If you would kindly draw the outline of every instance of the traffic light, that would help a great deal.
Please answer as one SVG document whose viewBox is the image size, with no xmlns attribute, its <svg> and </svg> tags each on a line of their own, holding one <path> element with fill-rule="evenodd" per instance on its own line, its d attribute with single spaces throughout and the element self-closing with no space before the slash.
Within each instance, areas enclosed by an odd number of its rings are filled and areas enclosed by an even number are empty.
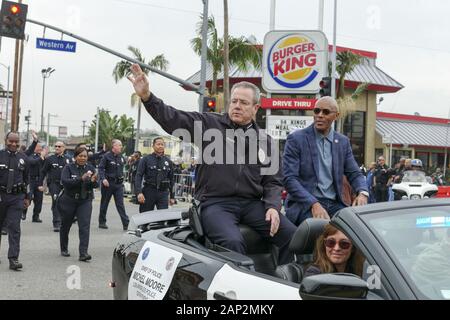
<svg viewBox="0 0 450 320">
<path fill-rule="evenodd" d="M 216 98 L 214 97 L 203 97 L 203 112 L 215 112 L 216 110 Z"/>
<path fill-rule="evenodd" d="M 9 37 L 17 39 L 25 39 L 25 32 L 24 34 L 28 5 L 3 0 L 0 12 L 0 36 Z"/>
<path fill-rule="evenodd" d="M 331 85 L 332 81 L 331 77 L 323 77 L 319 84 L 321 89 L 320 90 L 320 95 L 321 97 L 326 96 L 331 96 Z"/>
</svg>

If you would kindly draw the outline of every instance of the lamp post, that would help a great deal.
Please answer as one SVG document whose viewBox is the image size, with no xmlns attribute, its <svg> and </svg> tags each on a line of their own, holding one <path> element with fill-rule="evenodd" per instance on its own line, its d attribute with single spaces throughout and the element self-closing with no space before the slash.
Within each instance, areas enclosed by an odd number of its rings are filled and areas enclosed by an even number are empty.
<svg viewBox="0 0 450 320">
<path fill-rule="evenodd" d="M 8 131 L 8 123 L 9 105 L 9 95 L 10 77 L 10 68 L 9 64 L 7 67 L 5 64 L 1 63 L 0 64 L 1 65 L 7 69 L 7 83 L 6 106 L 5 125 L 4 132 L 5 130 L 5 137 Z"/>
<path fill-rule="evenodd" d="M 41 118 L 41 130 L 40 128 L 41 134 L 44 132 L 44 106 L 45 88 L 45 82 L 46 78 L 49 78 L 51 74 L 56 70 L 48 66 L 48 68 L 46 69 L 42 69 L 41 71 L 43 79 L 42 99 Z"/>
<path fill-rule="evenodd" d="M 47 136 L 46 143 L 47 147 L 49 147 L 49 143 L 50 129 L 50 117 L 58 117 L 58 115 L 54 114 L 52 114 L 48 113 L 47 124 Z"/>
</svg>

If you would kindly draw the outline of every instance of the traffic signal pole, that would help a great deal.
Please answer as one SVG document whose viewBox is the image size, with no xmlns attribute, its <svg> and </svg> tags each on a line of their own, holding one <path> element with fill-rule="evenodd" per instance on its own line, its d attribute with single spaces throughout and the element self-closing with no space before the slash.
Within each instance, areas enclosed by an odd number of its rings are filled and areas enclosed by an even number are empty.
<svg viewBox="0 0 450 320">
<path fill-rule="evenodd" d="M 151 71 L 169 79 L 179 83 L 184 86 L 191 88 L 199 94 L 202 94 L 199 87 L 182 79 L 168 73 L 160 70 L 149 65 L 141 62 L 135 59 L 120 53 L 116 51 L 94 42 L 59 28 L 34 20 L 27 18 L 27 22 L 42 26 L 56 31 L 76 39 L 81 41 L 87 44 L 109 53 L 114 55 L 124 60 L 140 65 L 141 68 L 149 69 Z"/>
</svg>

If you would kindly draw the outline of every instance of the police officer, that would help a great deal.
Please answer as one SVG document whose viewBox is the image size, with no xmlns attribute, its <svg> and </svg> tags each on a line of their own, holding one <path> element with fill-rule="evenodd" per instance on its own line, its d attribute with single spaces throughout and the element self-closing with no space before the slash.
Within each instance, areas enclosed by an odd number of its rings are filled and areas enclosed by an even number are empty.
<svg viewBox="0 0 450 320">
<path fill-rule="evenodd" d="M 129 222 L 129 219 L 125 211 L 124 203 L 123 199 L 124 195 L 124 188 L 123 184 L 124 178 L 123 174 L 125 161 L 121 154 L 122 148 L 122 144 L 120 140 L 114 139 L 112 142 L 112 149 L 103 156 L 101 160 L 98 168 L 101 185 L 101 201 L 99 219 L 99 228 L 108 229 L 106 222 L 106 216 L 108 205 L 113 195 L 114 197 L 115 204 L 123 225 L 123 230 L 127 230 Z"/>
<path fill-rule="evenodd" d="M 142 158 L 137 171 L 135 185 L 135 192 L 137 195 L 138 202 L 140 205 L 139 212 L 142 212 L 154 210 L 155 204 L 158 209 L 168 209 L 169 195 L 170 193 L 170 202 L 172 206 L 175 202 L 173 188 L 174 177 L 173 172 L 173 163 L 168 157 L 164 155 L 164 140 L 160 137 L 158 137 L 153 140 L 153 146 L 154 152 Z M 142 180 L 143 176 L 145 180 L 143 189 L 142 186 Z"/>
<path fill-rule="evenodd" d="M 135 151 L 132 156 L 129 162 L 129 176 L 128 181 L 130 182 L 132 197 L 131 202 L 137 204 L 137 200 L 135 190 L 135 186 L 136 176 L 140 161 L 141 161 L 142 155 L 140 151 Z"/>
<path fill-rule="evenodd" d="M 19 144 L 19 135 L 15 132 L 9 132 L 6 136 L 5 143 L 6 149 L 0 151 L 0 230 L 4 223 L 7 227 L 8 231 L 9 251 L 8 249 L 9 268 L 16 271 L 24 267 L 18 260 L 20 249 L 20 237 L 21 233 L 20 224 L 21 215 L 23 208 L 29 205 L 29 201 L 26 198 L 26 190 L 28 182 L 28 175 L 27 158 L 25 154 L 18 152 Z"/>
<path fill-rule="evenodd" d="M 280 213 L 282 188 L 281 173 L 277 155 L 274 151 L 269 158 L 266 151 L 276 149 L 270 137 L 265 135 L 254 120 L 259 106 L 260 92 L 256 86 L 247 82 L 236 83 L 232 88 L 228 114 L 189 112 L 179 110 L 167 105 L 150 91 L 148 79 L 138 64 L 132 64 L 131 74 L 128 78 L 132 83 L 136 93 L 141 99 L 147 111 L 162 128 L 170 134 L 182 135 L 184 141 L 196 142 L 204 159 L 205 152 L 208 163 L 202 161 L 196 168 L 195 197 L 201 204 L 201 223 L 205 234 L 212 242 L 243 254 L 246 254 L 246 245 L 238 226 L 239 221 L 246 224 L 266 240 L 272 241 L 279 249 L 279 263 L 283 264 L 292 260 L 292 256 L 288 249 L 296 228 L 284 215 Z M 234 148 L 235 138 L 238 144 L 245 146 L 246 151 Z M 252 146 L 246 137 L 252 136 Z M 231 158 L 226 157 L 227 152 Z"/>
<path fill-rule="evenodd" d="M 52 155 L 45 159 L 41 173 L 40 178 L 40 182 L 38 190 L 44 192 L 43 181 L 47 176 L 47 184 L 52 200 L 53 226 L 54 232 L 59 232 L 61 223 L 61 218 L 57 208 L 55 205 L 57 197 L 62 189 L 61 180 L 61 174 L 63 169 L 66 165 L 70 163 L 70 159 L 64 155 L 65 148 L 65 144 L 58 140 L 55 144 L 55 154 Z"/>
<path fill-rule="evenodd" d="M 39 217 L 42 209 L 43 193 L 44 192 L 38 189 L 41 185 L 41 172 L 47 152 L 47 149 L 42 148 L 41 144 L 37 143 L 34 150 L 34 154 L 28 157 L 29 170 L 30 192 L 30 197 L 33 201 L 34 205 L 33 210 L 32 222 L 41 223 L 43 222 Z M 26 218 L 26 212 L 24 213 L 25 217 L 22 217 L 24 221 Z"/>
<path fill-rule="evenodd" d="M 394 175 L 394 171 L 388 167 L 385 163 L 385 159 L 382 155 L 378 159 L 378 163 L 374 174 L 374 178 L 375 192 L 376 202 L 383 202 L 388 201 L 388 185 L 390 178 Z"/>
<path fill-rule="evenodd" d="M 61 182 L 64 189 L 62 194 L 58 199 L 56 204 L 61 215 L 60 246 L 62 256 L 66 257 L 70 256 L 68 249 L 68 235 L 75 215 L 78 219 L 79 235 L 79 261 L 86 261 L 91 260 L 91 256 L 88 252 L 90 229 L 90 224 L 92 212 L 92 201 L 94 197 L 93 189 L 98 187 L 97 176 L 95 169 L 91 164 L 87 163 L 88 159 L 88 154 L 86 148 L 78 147 L 74 154 L 75 162 L 66 165 L 63 169 L 61 175 Z"/>
</svg>

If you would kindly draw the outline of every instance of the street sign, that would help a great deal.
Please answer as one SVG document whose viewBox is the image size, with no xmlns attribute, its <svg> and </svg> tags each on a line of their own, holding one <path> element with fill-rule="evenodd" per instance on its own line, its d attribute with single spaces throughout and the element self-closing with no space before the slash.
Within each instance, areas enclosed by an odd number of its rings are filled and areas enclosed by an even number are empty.
<svg viewBox="0 0 450 320">
<path fill-rule="evenodd" d="M 67 127 L 65 126 L 59 126 L 58 129 L 58 137 L 61 138 L 67 138 Z"/>
<path fill-rule="evenodd" d="M 392 137 L 388 135 L 386 136 L 382 136 L 382 142 L 383 144 L 387 144 L 391 143 L 391 141 Z"/>
<path fill-rule="evenodd" d="M 69 52 L 75 52 L 76 50 L 76 42 L 59 40 L 53 39 L 37 38 L 36 41 L 36 48 L 43 49 L 60 51 Z"/>
<path fill-rule="evenodd" d="M 283 116 L 269 115 L 267 117 L 268 121 L 267 128 L 267 132 L 272 138 L 277 139 L 286 139 L 289 134 L 294 130 L 303 129 L 307 127 L 313 123 L 314 119 L 312 116 Z"/>
</svg>

